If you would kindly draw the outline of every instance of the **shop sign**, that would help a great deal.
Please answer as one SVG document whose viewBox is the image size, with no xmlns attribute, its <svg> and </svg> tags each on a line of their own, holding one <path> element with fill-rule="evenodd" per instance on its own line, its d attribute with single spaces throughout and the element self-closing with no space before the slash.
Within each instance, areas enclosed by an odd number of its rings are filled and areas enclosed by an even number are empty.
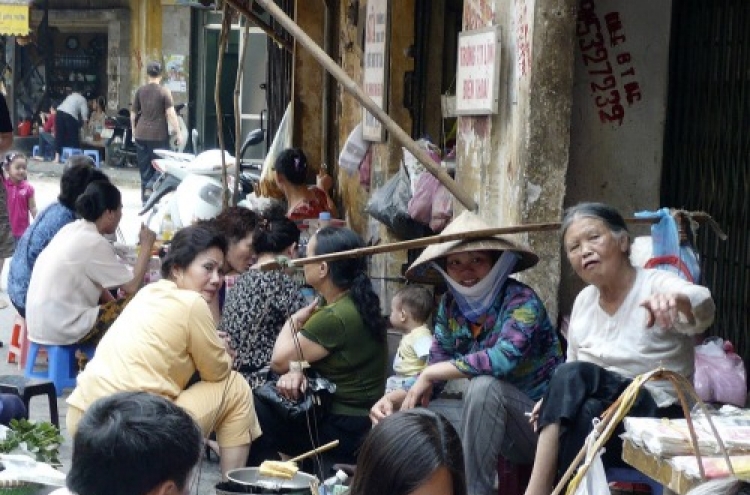
<svg viewBox="0 0 750 495">
<path fill-rule="evenodd" d="M 368 0 L 365 33 L 363 91 L 382 109 L 386 106 L 388 54 L 389 14 L 389 0 Z M 363 107 L 362 135 L 366 141 L 382 142 L 385 138 L 384 128 L 381 122 Z"/>
<path fill-rule="evenodd" d="M 497 113 L 500 58 L 500 26 L 490 27 L 459 33 L 458 54 L 458 63 L 456 79 L 456 115 L 485 115 Z"/>
<path fill-rule="evenodd" d="M 25 36 L 30 33 L 29 22 L 29 7 L 27 2 L 20 3 L 0 1 L 0 35 L 15 36 Z"/>
</svg>

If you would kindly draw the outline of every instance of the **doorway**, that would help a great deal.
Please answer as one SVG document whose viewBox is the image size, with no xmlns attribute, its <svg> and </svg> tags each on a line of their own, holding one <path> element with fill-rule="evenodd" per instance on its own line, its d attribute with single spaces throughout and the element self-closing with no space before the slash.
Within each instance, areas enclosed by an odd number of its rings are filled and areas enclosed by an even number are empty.
<svg viewBox="0 0 750 495">
<path fill-rule="evenodd" d="M 702 258 L 702 283 L 710 289 L 717 306 L 715 323 L 710 331 L 732 341 L 746 363 L 750 358 L 750 335 L 746 330 L 750 322 L 750 223 L 750 140 L 746 137 L 750 131 L 750 3 L 745 0 L 682 0 L 673 4 L 669 99 L 666 127 L 661 192 L 662 204 L 692 210 L 706 211 L 714 218 L 729 236 L 727 241 L 721 241 L 706 224 L 702 226 L 697 239 L 697 246 Z"/>
<path fill-rule="evenodd" d="M 235 135 L 234 87 L 245 26 L 238 24 L 233 25 L 223 58 L 220 82 L 220 100 L 222 115 L 217 115 L 214 97 L 218 62 L 219 40 L 221 25 L 221 14 L 206 12 L 204 16 L 204 24 L 201 30 L 203 41 L 198 52 L 199 62 L 198 66 L 196 94 L 196 125 L 203 144 L 202 149 L 218 148 L 218 120 L 222 121 L 225 148 L 233 155 L 237 138 L 241 143 L 249 131 L 263 126 L 263 116 L 266 108 L 265 87 L 267 64 L 267 37 L 263 31 L 258 28 L 251 27 L 248 31 L 249 38 L 243 64 L 243 78 L 240 90 L 241 123 L 239 139 Z M 265 156 L 265 148 L 259 146 L 249 150 L 244 158 L 261 159 Z"/>
</svg>

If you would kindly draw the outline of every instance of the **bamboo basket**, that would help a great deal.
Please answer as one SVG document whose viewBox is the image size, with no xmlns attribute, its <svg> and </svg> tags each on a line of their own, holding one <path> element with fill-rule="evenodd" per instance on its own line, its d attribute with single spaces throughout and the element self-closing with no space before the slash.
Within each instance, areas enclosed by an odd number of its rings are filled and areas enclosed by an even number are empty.
<svg viewBox="0 0 750 495">
<path fill-rule="evenodd" d="M 595 452 L 600 450 L 609 439 L 617 426 L 627 414 L 634 403 L 640 388 L 649 380 L 669 380 L 674 386 L 687 423 L 691 441 L 697 459 L 701 480 L 706 480 L 705 472 L 702 462 L 702 456 L 698 447 L 697 438 L 690 413 L 690 408 L 687 402 L 687 396 L 693 399 L 699 406 L 706 418 L 720 448 L 722 454 L 729 468 L 730 472 L 734 473 L 730 459 L 722 439 L 718 432 L 704 403 L 697 395 L 691 383 L 684 377 L 674 372 L 662 369 L 658 369 L 638 376 L 605 412 L 596 428 L 599 435 L 592 447 Z M 566 495 L 573 494 L 584 477 L 590 466 L 589 462 L 583 463 L 577 471 L 578 466 L 585 457 L 588 447 L 584 445 L 555 488 L 551 495 L 559 495 L 567 485 Z"/>
</svg>

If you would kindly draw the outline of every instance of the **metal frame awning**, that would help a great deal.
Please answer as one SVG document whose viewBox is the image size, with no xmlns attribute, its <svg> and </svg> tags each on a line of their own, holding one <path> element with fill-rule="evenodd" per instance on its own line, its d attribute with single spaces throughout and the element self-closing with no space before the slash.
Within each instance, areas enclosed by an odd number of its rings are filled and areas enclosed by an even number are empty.
<svg viewBox="0 0 750 495">
<path fill-rule="evenodd" d="M 478 206 L 469 193 L 459 187 L 455 181 L 446 171 L 433 161 L 429 155 L 382 109 L 378 106 L 340 66 L 272 0 L 255 0 L 255 2 L 268 12 L 301 46 L 305 47 L 318 62 L 342 85 L 343 89 L 349 93 L 379 121 L 403 147 L 412 153 L 425 168 L 443 184 L 461 204 L 471 211 L 476 211 Z M 244 14 L 248 11 L 242 0 L 226 0 L 229 5 Z"/>
</svg>

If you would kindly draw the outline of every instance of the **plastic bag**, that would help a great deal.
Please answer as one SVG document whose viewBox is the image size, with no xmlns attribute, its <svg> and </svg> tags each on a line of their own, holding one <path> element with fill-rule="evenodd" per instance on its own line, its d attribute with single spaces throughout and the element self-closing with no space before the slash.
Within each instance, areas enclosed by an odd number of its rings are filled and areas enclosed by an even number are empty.
<svg viewBox="0 0 750 495">
<path fill-rule="evenodd" d="M 586 472 L 573 493 L 573 495 L 610 495 L 610 489 L 605 470 L 601 457 L 604 450 L 593 452 L 594 444 L 599 436 L 599 434 L 596 430 L 596 423 L 600 420 L 594 419 L 594 428 L 587 437 L 586 441 L 587 453 L 586 451 L 585 461 L 589 466 Z"/>
<path fill-rule="evenodd" d="M 424 165 L 406 148 L 402 148 L 403 154 L 403 162 L 410 180 L 411 194 L 415 194 L 417 189 L 418 182 L 424 173 L 428 173 Z M 441 162 L 440 149 L 427 139 L 422 138 L 416 141 L 417 145 L 427 153 L 438 166 Z"/>
<path fill-rule="evenodd" d="M 402 239 L 412 239 L 422 237 L 429 233 L 428 228 L 412 219 L 408 212 L 408 204 L 411 197 L 411 190 L 408 175 L 402 166 L 397 173 L 386 182 L 383 186 L 373 193 L 367 204 L 366 211 L 372 216 L 387 227 L 398 237 Z"/>
<path fill-rule="evenodd" d="M 716 402 L 732 404 L 739 407 L 745 406 L 747 396 L 746 375 L 745 367 L 741 357 L 736 354 L 731 343 L 720 338 L 709 338 L 695 348 L 695 365 L 694 386 L 699 397 L 705 402 Z"/>
<path fill-rule="evenodd" d="M 677 223 L 668 208 L 662 208 L 656 211 L 642 211 L 635 214 L 636 218 L 658 218 L 659 222 L 655 223 L 651 228 L 652 250 L 650 259 L 643 265 L 647 268 L 655 268 L 670 271 L 691 282 L 700 283 L 700 265 L 697 253 L 691 245 L 687 244 L 681 245 Z"/>
<path fill-rule="evenodd" d="M 353 175 L 359 168 L 364 158 L 370 147 L 370 143 L 364 140 L 362 134 L 362 126 L 360 122 L 350 133 L 343 147 L 339 156 L 339 167 L 350 175 Z"/>
<path fill-rule="evenodd" d="M 416 185 L 416 189 L 408 204 L 408 214 L 415 220 L 424 224 L 429 224 L 432 218 L 433 199 L 440 184 L 439 180 L 430 173 L 422 173 Z"/>
<path fill-rule="evenodd" d="M 429 225 L 432 231 L 438 233 L 442 231 L 452 219 L 453 215 L 453 197 L 449 190 L 442 184 L 439 184 L 433 198 L 431 219 Z"/>
</svg>

